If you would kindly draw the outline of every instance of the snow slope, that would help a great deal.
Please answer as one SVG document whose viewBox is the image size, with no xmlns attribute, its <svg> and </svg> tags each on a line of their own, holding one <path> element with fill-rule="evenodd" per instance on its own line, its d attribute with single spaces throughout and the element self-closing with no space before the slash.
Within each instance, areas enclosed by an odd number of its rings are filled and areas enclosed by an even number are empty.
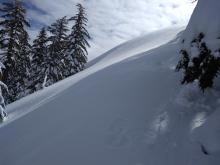
<svg viewBox="0 0 220 165">
<path fill-rule="evenodd" d="M 219 15 L 220 1 L 218 0 L 208 0 L 210 1 L 204 0 L 199 0 L 199 1 L 192 15 L 189 23 L 184 33 L 183 38 L 185 40 L 184 47 L 191 53 L 192 50 L 190 49 L 191 43 L 191 41 L 197 37 L 202 32 L 205 36 L 205 37 L 202 42 L 205 42 L 209 48 L 213 53 L 213 55 L 215 51 L 219 49 L 220 41 L 219 39 L 220 35 L 220 22 Z"/>
<path fill-rule="evenodd" d="M 0 163 L 6 165 L 78 165 L 193 165 L 219 165 L 220 161 L 219 138 L 219 129 L 218 125 L 219 113 L 218 108 L 220 103 L 218 93 L 213 89 L 204 94 L 197 89 L 195 84 L 180 87 L 180 74 L 173 71 L 178 60 L 180 36 L 182 28 L 176 28 L 160 31 L 131 41 L 113 49 L 89 64 L 86 70 L 70 78 L 8 106 L 9 119 L 1 125 L 0 134 Z M 212 136 L 207 135 L 208 130 Z"/>
<path fill-rule="evenodd" d="M 185 28 L 176 28 L 178 27 L 170 29 L 166 29 L 135 39 L 128 42 L 120 45 L 104 54 L 96 59 L 88 63 L 87 69 L 72 77 L 67 79 L 41 91 L 35 93 L 35 94 L 20 100 L 21 101 L 9 105 L 7 108 L 7 112 L 10 114 L 7 121 L 0 125 L 1 127 L 34 110 L 58 96 L 62 94 L 60 93 L 65 90 L 74 85 L 83 79 L 103 69 L 119 62 L 129 57 L 134 56 L 151 49 L 155 48 L 168 42 L 173 38 L 181 31 Z"/>
</svg>

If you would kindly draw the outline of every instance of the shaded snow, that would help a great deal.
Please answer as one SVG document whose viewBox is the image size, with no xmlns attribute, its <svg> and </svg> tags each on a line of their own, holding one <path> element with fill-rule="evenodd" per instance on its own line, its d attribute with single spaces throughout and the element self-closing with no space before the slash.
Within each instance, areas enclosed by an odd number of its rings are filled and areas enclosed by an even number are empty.
<svg viewBox="0 0 220 165">
<path fill-rule="evenodd" d="M 78 74 L 54 85 L 41 91 L 36 92 L 35 94 L 20 100 L 19 103 L 10 104 L 7 108 L 8 113 L 10 113 L 9 117 L 7 122 L 3 123 L 0 127 L 6 125 L 11 122 L 24 115 L 34 110 L 58 96 L 62 94 L 59 94 L 74 85 L 88 76 L 93 74 L 105 68 L 117 63 L 130 57 L 134 57 L 139 54 L 143 52 L 157 47 L 168 42 L 180 32 L 184 28 L 174 28 L 172 29 L 167 29 L 159 31 L 131 41 L 121 45 L 104 54 L 96 59 L 92 61 L 87 64 L 88 69 Z"/>
<path fill-rule="evenodd" d="M 195 8 L 185 32 L 184 31 L 183 39 L 185 40 L 185 44 L 184 44 L 186 49 L 190 50 L 189 46 L 191 46 L 191 41 L 197 37 L 198 37 L 199 33 L 202 33 L 206 36 L 203 40 L 207 45 L 209 49 L 213 51 L 213 55 L 218 48 L 219 50 L 220 41 L 219 36 L 220 38 L 220 22 L 219 15 L 220 1 L 218 0 L 199 0 L 197 5 Z M 194 51 L 188 51 L 192 54 L 194 54 Z"/>
<path fill-rule="evenodd" d="M 193 138 L 194 140 L 199 142 L 203 145 L 206 150 L 208 154 L 219 157 L 220 153 L 220 130 L 219 123 L 220 115 L 220 111 L 218 108 L 218 111 L 217 111 L 210 116 L 208 120 L 207 118 L 206 124 L 202 125 L 193 133 Z M 220 161 L 220 157 L 218 160 Z"/>
<path fill-rule="evenodd" d="M 219 31 L 220 25 L 220 21 L 218 16 L 219 14 L 220 3 L 219 0 L 208 0 L 210 1 L 204 0 L 199 0 L 199 1 L 192 15 L 184 36 L 186 38 L 191 37 L 191 36 L 188 35 L 198 35 L 198 33 L 202 32 L 206 34 L 208 38 L 214 39 L 215 37 L 216 39 L 219 34 L 220 30 Z M 197 36 L 192 36 L 192 37 L 196 37 Z"/>
<path fill-rule="evenodd" d="M 88 69 L 63 81 L 34 94 L 8 106 L 7 110 L 9 117 L 0 130 L 0 140 L 4 143 L 0 143 L 0 162 L 5 165 L 46 165 L 50 164 L 57 165 L 63 164 L 68 165 L 76 164 L 85 165 L 190 165 L 219 165 L 220 160 L 219 145 L 215 146 L 215 142 L 219 144 L 218 127 L 217 123 L 219 102 L 219 94 L 214 90 L 210 90 L 205 94 L 201 94 L 195 84 L 180 86 L 180 74 L 173 71 L 179 58 L 178 54 L 180 47 L 179 41 L 182 28 L 175 29 L 167 29 L 129 42 L 121 45 L 88 64 Z M 214 138 L 205 133 L 210 127 L 214 127 L 208 131 Z M 210 155 L 205 154 L 203 150 L 207 151 Z M 211 119 L 217 116 L 215 120 Z"/>
</svg>

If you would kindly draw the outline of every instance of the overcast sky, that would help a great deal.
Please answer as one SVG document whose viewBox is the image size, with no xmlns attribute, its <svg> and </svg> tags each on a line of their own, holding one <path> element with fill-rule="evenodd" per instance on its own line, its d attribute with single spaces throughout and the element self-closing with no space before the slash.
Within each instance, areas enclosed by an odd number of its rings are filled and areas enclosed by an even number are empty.
<svg viewBox="0 0 220 165">
<path fill-rule="evenodd" d="M 28 17 L 32 23 L 31 36 L 35 36 L 39 28 L 44 25 L 49 25 L 57 19 L 66 15 L 70 16 L 74 15 L 76 11 L 75 6 L 76 3 L 81 2 L 86 8 L 88 15 L 89 22 L 88 29 L 92 37 L 90 53 L 90 59 L 100 54 L 121 43 L 144 34 L 160 29 L 172 26 L 182 26 L 186 25 L 189 19 L 195 5 L 191 0 L 23 0 L 27 3 L 28 13 Z"/>
</svg>

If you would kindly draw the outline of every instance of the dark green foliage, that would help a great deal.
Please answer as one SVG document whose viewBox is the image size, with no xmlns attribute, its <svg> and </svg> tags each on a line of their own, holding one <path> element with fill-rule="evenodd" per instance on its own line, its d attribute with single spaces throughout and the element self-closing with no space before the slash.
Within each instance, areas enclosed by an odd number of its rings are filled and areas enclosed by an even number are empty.
<svg viewBox="0 0 220 165">
<path fill-rule="evenodd" d="M 177 72 L 178 71 L 181 69 L 187 69 L 190 61 L 189 55 L 187 51 L 185 50 L 181 50 L 180 53 L 182 54 L 182 58 L 179 62 L 176 68 Z"/>
<path fill-rule="evenodd" d="M 24 9 L 22 1 L 18 0 L 12 0 L 8 2 L 0 4 L 0 46 L 1 52 L 0 56 L 1 60 L 5 66 L 3 69 L 3 82 L 8 85 L 8 93 L 4 92 L 7 104 L 17 100 L 22 97 L 55 83 L 84 69 L 88 54 L 87 49 L 89 46 L 87 39 L 90 39 L 89 33 L 86 29 L 87 21 L 85 10 L 81 4 L 77 4 L 78 12 L 75 16 L 68 19 L 64 17 L 58 20 L 46 29 L 47 28 L 42 28 L 37 37 L 33 42 L 32 47 L 29 43 L 29 36 L 25 28 L 31 27 L 26 19 L 26 10 Z M 73 21 L 74 24 L 69 35 L 68 33 L 69 30 L 67 26 L 69 21 Z M 47 36 L 47 31 L 50 34 Z"/>
<path fill-rule="evenodd" d="M 50 59 L 48 53 L 48 40 L 47 33 L 45 28 L 42 28 L 37 37 L 33 42 L 32 49 L 32 53 L 31 51 L 32 57 L 32 63 L 30 80 L 30 84 L 29 89 L 31 94 L 32 93 L 43 88 L 45 84 L 44 85 L 44 81 L 47 76 L 47 71 L 49 67 Z"/>
<path fill-rule="evenodd" d="M 200 78 L 199 83 L 200 86 L 203 90 L 209 87 L 212 87 L 214 82 L 214 78 L 218 76 L 218 72 L 220 71 L 220 59 L 218 56 L 217 58 L 213 56 L 210 56 L 204 64 L 203 67 L 204 68 Z"/>
<path fill-rule="evenodd" d="M 192 44 L 196 45 L 199 51 L 199 55 L 195 57 L 190 57 L 189 53 L 185 50 L 181 50 L 180 54 L 181 52 L 182 57 L 178 64 L 176 68 L 178 72 L 181 68 L 184 72 L 184 76 L 182 82 L 182 84 L 186 84 L 194 82 L 196 80 L 198 80 L 199 84 L 199 86 L 203 91 L 208 88 L 212 87 L 214 82 L 214 78 L 218 76 L 218 72 L 220 71 L 220 57 L 215 57 L 212 53 L 207 46 L 205 42 L 203 42 L 204 34 L 200 33 L 197 38 L 195 38 L 192 42 Z"/>
<path fill-rule="evenodd" d="M 50 41 L 48 52 L 48 57 L 49 57 L 48 61 L 49 63 L 49 67 L 46 72 L 47 72 L 48 80 L 47 85 L 50 85 L 56 82 L 65 78 L 65 77 L 63 74 L 65 68 L 65 64 L 64 57 L 67 46 L 68 41 L 67 38 L 67 32 L 69 31 L 67 27 L 68 21 L 66 17 L 63 17 L 51 25 L 48 29 L 51 34 L 51 35 L 48 40 Z"/>
<path fill-rule="evenodd" d="M 78 13 L 73 17 L 68 20 L 73 21 L 74 21 L 74 26 L 72 27 L 72 31 L 69 37 L 68 50 L 67 48 L 66 57 L 66 61 L 67 59 L 66 66 L 68 67 L 66 67 L 69 71 L 69 75 L 75 74 L 76 73 L 84 69 L 85 64 L 87 61 L 87 57 L 88 53 L 87 51 L 87 47 L 91 47 L 90 46 L 87 40 L 90 39 L 90 36 L 86 28 L 88 20 L 86 17 L 85 9 L 84 8 L 81 4 L 77 4 L 78 9 Z"/>
<path fill-rule="evenodd" d="M 25 94 L 26 80 L 28 73 L 28 68 L 30 65 L 30 60 L 29 56 L 30 46 L 28 42 L 29 37 L 27 32 L 24 28 L 30 26 L 25 17 L 27 11 L 23 7 L 21 2 L 17 0 L 11 1 L 13 2 L 4 3 L 0 9 L 1 13 L 1 18 L 0 25 L 1 29 L 0 32 L 0 36 L 1 49 L 4 51 L 1 54 L 1 59 L 5 65 L 5 69 L 3 71 L 4 75 L 3 78 L 3 82 L 8 85 L 10 95 L 7 95 L 6 99 L 7 103 L 12 102 L 21 97 Z"/>
</svg>

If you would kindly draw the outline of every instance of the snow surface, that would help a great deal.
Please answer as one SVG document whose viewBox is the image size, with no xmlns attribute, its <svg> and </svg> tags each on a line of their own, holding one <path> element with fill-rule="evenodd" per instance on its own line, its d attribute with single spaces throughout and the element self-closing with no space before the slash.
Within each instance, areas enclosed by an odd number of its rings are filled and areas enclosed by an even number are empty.
<svg viewBox="0 0 220 165">
<path fill-rule="evenodd" d="M 184 33 L 183 37 L 185 41 L 185 48 L 189 50 L 189 46 L 191 46 L 191 41 L 197 37 L 201 32 L 206 36 L 203 40 L 207 45 L 213 52 L 213 53 L 220 48 L 219 46 L 220 44 L 220 21 L 219 17 L 220 1 L 218 0 L 199 0 L 199 1 L 192 15 L 188 25 L 185 32 Z M 192 53 L 193 55 L 193 50 Z"/>
<path fill-rule="evenodd" d="M 65 80 L 14 103 L 7 107 L 8 119 L 0 125 L 0 163 L 6 165 L 58 165 L 62 164 L 69 165 L 173 165 L 220 165 L 220 136 L 219 117 L 220 95 L 217 91 L 218 86 L 204 93 L 199 90 L 196 83 L 185 86 L 180 85 L 181 74 L 175 72 L 175 67 L 179 59 L 180 42 L 183 28 L 174 28 L 160 31 L 136 39 L 121 45 L 115 48 L 89 63 L 86 70 Z"/>
</svg>

